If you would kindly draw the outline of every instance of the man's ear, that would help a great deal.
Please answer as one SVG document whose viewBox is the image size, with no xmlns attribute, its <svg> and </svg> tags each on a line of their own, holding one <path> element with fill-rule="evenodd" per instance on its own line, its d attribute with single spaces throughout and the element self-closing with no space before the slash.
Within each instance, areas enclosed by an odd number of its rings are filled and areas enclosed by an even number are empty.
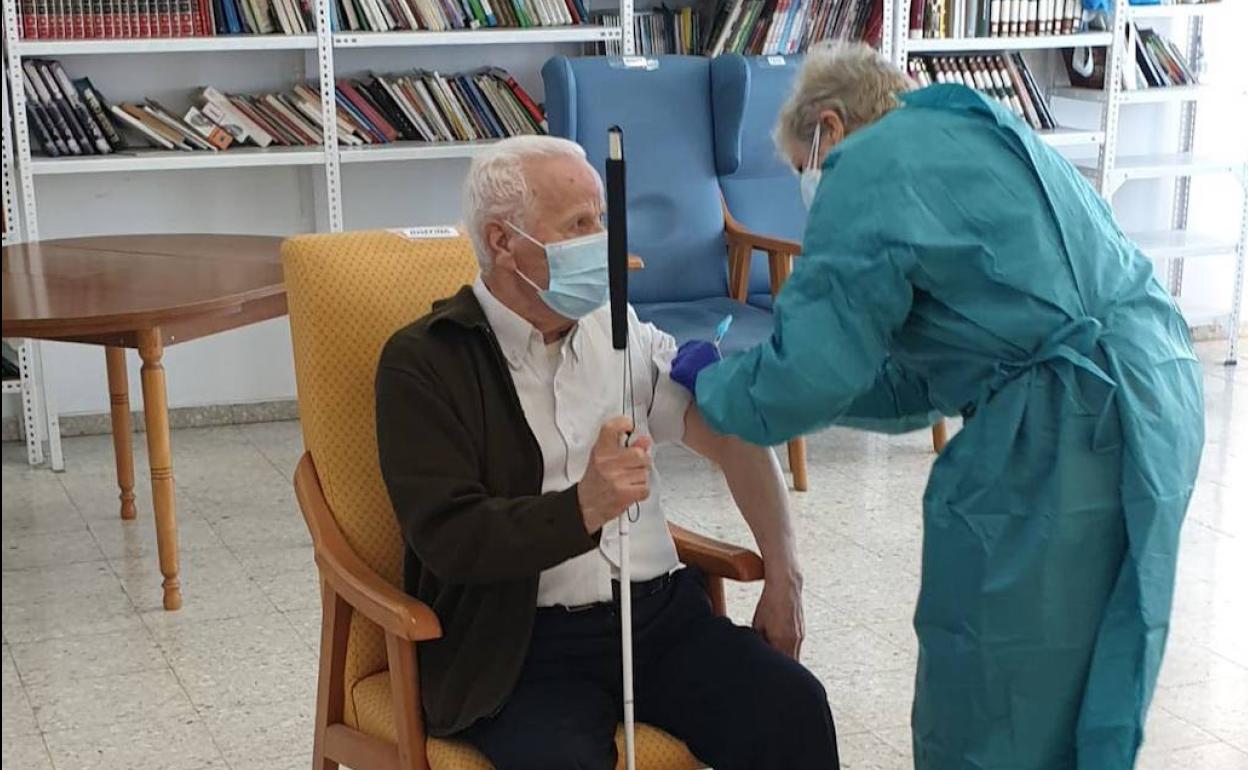
<svg viewBox="0 0 1248 770">
<path fill-rule="evenodd" d="M 509 269 L 515 269 L 515 258 L 512 249 L 514 242 L 514 234 L 505 226 L 497 222 L 490 222 L 485 225 L 484 232 L 486 247 L 489 251 L 490 264 L 496 267 L 503 267 Z"/>
</svg>

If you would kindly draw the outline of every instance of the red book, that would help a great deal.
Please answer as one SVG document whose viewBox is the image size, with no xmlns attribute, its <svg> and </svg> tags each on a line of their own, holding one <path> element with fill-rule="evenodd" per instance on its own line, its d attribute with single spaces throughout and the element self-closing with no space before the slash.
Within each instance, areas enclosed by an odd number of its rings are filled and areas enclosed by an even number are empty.
<svg viewBox="0 0 1248 770">
<path fill-rule="evenodd" d="M 522 87 L 518 83 L 510 73 L 498 68 L 491 68 L 491 72 L 503 82 L 514 94 L 537 124 L 542 127 L 546 128 L 546 120 L 541 110 Z"/>
<path fill-rule="evenodd" d="M 148 38 L 153 36 L 151 25 L 151 17 L 149 11 L 149 7 L 151 0 L 131 0 L 134 4 L 134 16 L 132 22 L 132 31 L 134 36 L 140 38 Z"/>
<path fill-rule="evenodd" d="M 158 0 L 156 5 L 157 13 L 157 18 L 159 26 L 157 34 L 161 37 L 167 38 L 174 36 L 175 27 L 178 26 L 176 22 L 176 5 L 175 0 Z"/>
<path fill-rule="evenodd" d="M 31 0 L 22 0 L 20 5 L 22 24 L 20 34 L 23 39 L 34 39 L 38 37 L 38 29 L 36 9 L 35 3 Z"/>
<path fill-rule="evenodd" d="M 396 141 L 400 136 L 399 132 L 366 100 L 357 92 L 349 79 L 340 79 L 336 83 L 349 101 L 391 142 Z"/>
</svg>

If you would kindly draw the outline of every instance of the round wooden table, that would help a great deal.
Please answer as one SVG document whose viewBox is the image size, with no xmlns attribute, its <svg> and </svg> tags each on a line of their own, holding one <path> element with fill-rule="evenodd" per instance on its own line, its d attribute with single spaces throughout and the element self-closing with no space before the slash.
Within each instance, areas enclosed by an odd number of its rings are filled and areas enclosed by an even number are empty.
<svg viewBox="0 0 1248 770">
<path fill-rule="evenodd" d="M 63 239 L 3 247 L 3 336 L 93 344 L 105 347 L 117 475 L 123 520 L 135 518 L 134 475 L 125 348 L 137 349 L 142 360 L 141 379 L 164 608 L 176 611 L 181 605 L 175 501 L 165 377 L 161 359 L 164 347 L 285 315 L 287 311 L 280 256 L 280 237 L 199 234 L 121 236 Z"/>
</svg>

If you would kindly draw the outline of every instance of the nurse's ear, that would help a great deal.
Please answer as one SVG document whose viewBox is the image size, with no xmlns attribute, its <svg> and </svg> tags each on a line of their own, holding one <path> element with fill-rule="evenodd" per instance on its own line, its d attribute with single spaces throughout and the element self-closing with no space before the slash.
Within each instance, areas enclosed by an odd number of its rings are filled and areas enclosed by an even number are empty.
<svg viewBox="0 0 1248 770">
<path fill-rule="evenodd" d="M 819 120 L 822 125 L 820 146 L 818 155 L 821 159 L 844 138 L 846 133 L 844 121 L 836 110 L 826 109 L 819 114 Z"/>
</svg>

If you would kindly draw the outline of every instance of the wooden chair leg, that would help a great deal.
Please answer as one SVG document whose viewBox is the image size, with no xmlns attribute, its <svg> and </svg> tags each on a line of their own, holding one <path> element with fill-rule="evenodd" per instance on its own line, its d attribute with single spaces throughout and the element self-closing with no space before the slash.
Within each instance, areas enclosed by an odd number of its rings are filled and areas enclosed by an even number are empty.
<svg viewBox="0 0 1248 770">
<path fill-rule="evenodd" d="M 707 589 L 714 614 L 719 617 L 726 616 L 725 582 L 723 576 L 707 574 Z"/>
<path fill-rule="evenodd" d="M 396 723 L 396 729 L 400 770 L 429 770 L 422 708 L 417 694 L 418 668 L 415 645 L 397 636 L 386 633 L 387 654 L 392 696 L 392 709 Z"/>
<path fill-rule="evenodd" d="M 789 464 L 795 491 L 808 491 L 808 483 L 806 453 L 806 443 L 804 438 L 799 437 L 790 441 L 788 445 Z"/>
<path fill-rule="evenodd" d="M 730 252 L 729 288 L 731 296 L 739 302 L 746 302 L 748 298 L 749 282 L 752 263 L 752 253 L 748 246 L 733 246 Z"/>
<path fill-rule="evenodd" d="M 348 637 L 352 611 L 349 604 L 326 583 L 322 583 L 323 609 L 320 658 L 314 739 L 313 770 L 338 770 L 340 763 L 326 756 L 326 733 L 330 725 L 341 723 L 343 719 L 345 692 L 344 681 Z"/>
<path fill-rule="evenodd" d="M 947 426 L 945 420 L 942 420 L 932 426 L 932 441 L 934 451 L 938 454 L 942 451 L 947 443 Z"/>
</svg>

